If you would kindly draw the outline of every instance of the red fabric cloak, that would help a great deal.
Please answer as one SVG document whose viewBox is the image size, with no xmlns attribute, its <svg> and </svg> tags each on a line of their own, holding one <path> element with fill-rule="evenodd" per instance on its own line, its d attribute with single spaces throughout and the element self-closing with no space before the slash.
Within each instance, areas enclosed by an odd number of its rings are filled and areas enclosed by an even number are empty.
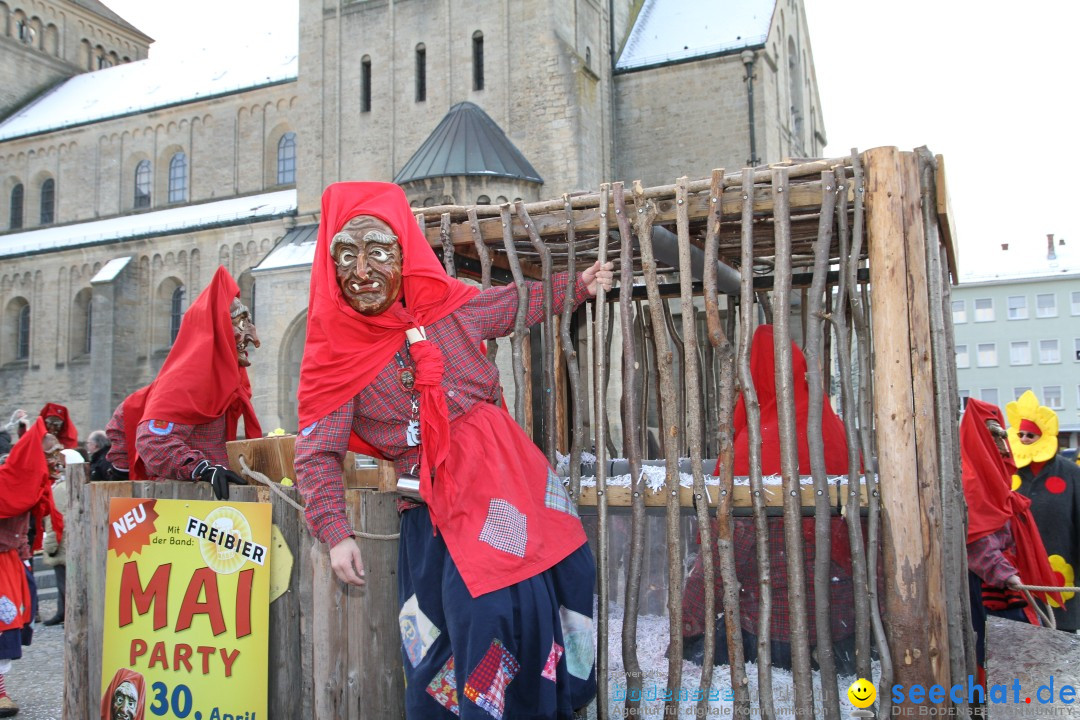
<svg viewBox="0 0 1080 720">
<path fill-rule="evenodd" d="M 46 460 L 42 447 L 42 440 L 47 432 L 43 418 L 39 418 L 31 427 L 15 444 L 5 463 L 0 466 L 0 518 L 10 518 L 19 516 L 29 511 L 35 511 L 35 517 L 40 512 L 36 509 L 47 495 L 51 503 L 51 484 Z"/>
<path fill-rule="evenodd" d="M 136 449 L 136 430 L 142 420 L 159 419 L 190 425 L 203 425 L 225 416 L 227 441 L 235 440 L 238 420 L 243 416 L 246 438 L 258 438 L 262 432 L 251 403 L 252 392 L 246 369 L 239 367 L 230 311 L 233 299 L 239 297 L 239 287 L 224 267 L 219 267 L 210 283 L 186 311 L 176 339 L 156 379 L 149 385 L 131 394 L 123 403 L 124 421 L 131 480 L 147 479 L 148 475 Z"/>
<path fill-rule="evenodd" d="M 54 415 L 60 417 L 65 425 L 62 430 L 57 436 L 64 448 L 71 449 L 76 448 L 78 441 L 78 433 L 76 428 L 70 418 L 68 409 L 62 405 L 49 402 L 43 407 L 39 415 L 43 418 Z"/>
<path fill-rule="evenodd" d="M 120 667 L 115 673 L 101 700 L 101 720 L 108 720 L 112 717 L 111 713 L 113 696 L 119 686 L 125 682 L 130 682 L 135 686 L 138 696 L 134 720 L 145 720 L 145 681 L 143 675 L 135 671 Z"/>
<path fill-rule="evenodd" d="M 1002 457 L 986 425 L 987 420 L 994 419 L 1004 428 L 1005 422 L 999 407 L 970 397 L 960 424 L 960 436 L 963 489 L 968 508 L 968 544 L 997 531 L 1009 522 L 1016 548 L 1014 564 L 1024 585 L 1059 586 L 1049 565 L 1042 540 L 1030 511 L 1030 500 L 1011 489 L 1012 477 L 1016 469 L 1011 457 Z M 1051 595 L 1059 604 L 1063 604 L 1059 593 Z M 1042 598 L 1046 593 L 1035 593 Z"/>
<path fill-rule="evenodd" d="M 334 411 L 368 385 L 393 358 L 404 342 L 406 329 L 431 324 L 449 315 L 477 294 L 478 290 L 448 276 L 417 224 L 402 188 L 390 183 L 356 182 L 331 184 L 323 193 L 321 218 L 311 277 L 306 343 L 301 368 L 298 393 L 300 427 L 307 427 Z M 404 306 L 397 304 L 377 316 L 362 315 L 347 304 L 337 283 L 336 268 L 329 251 L 332 238 L 351 219 L 360 215 L 369 215 L 384 220 L 398 237 L 402 250 L 402 287 Z M 418 366 L 417 388 L 421 391 L 421 435 L 425 462 L 431 461 L 433 468 L 445 456 L 446 410 L 437 378 L 433 383 L 422 365 L 430 367 L 433 374 L 441 375 L 441 355 L 432 358 L 420 342 L 411 351 Z M 380 458 L 381 454 L 353 433 L 349 449 Z"/>
</svg>

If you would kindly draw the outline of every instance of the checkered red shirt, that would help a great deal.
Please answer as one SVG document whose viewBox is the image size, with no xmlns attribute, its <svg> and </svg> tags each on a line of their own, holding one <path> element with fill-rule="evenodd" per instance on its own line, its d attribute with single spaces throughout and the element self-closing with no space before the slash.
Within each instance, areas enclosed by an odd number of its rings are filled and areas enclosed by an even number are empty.
<svg viewBox="0 0 1080 720">
<path fill-rule="evenodd" d="M 1005 588 L 1007 578 L 1019 573 L 1005 553 L 1015 553 L 1016 548 L 1009 524 L 1007 522 L 1002 528 L 966 545 L 969 570 L 973 572 L 984 582 L 996 588 Z"/>
<path fill-rule="evenodd" d="M 116 468 L 123 470 L 129 470 L 129 463 L 123 419 L 123 402 L 115 410 L 113 415 L 106 427 L 105 432 L 111 444 L 106 456 L 107 461 Z"/>
<path fill-rule="evenodd" d="M 30 549 L 28 536 L 30 513 L 26 512 L 18 516 L 0 519 L 0 553 L 16 550 L 21 560 L 29 560 L 32 556 Z"/>
<path fill-rule="evenodd" d="M 226 439 L 226 422 L 223 416 L 212 422 L 200 425 L 185 425 L 175 422 L 167 434 L 159 434 L 150 428 L 153 419 L 148 419 L 139 423 L 136 435 L 136 446 L 138 454 L 145 466 L 148 476 L 153 480 L 191 480 L 194 467 L 205 458 L 212 464 L 229 466 L 225 445 Z"/>
<path fill-rule="evenodd" d="M 744 631 L 757 634 L 760 592 L 753 518 L 734 518 L 734 551 L 737 577 L 740 584 L 740 608 L 741 624 Z M 786 560 L 784 551 L 783 518 L 768 517 L 768 540 L 772 586 L 772 602 L 770 628 L 772 640 L 790 643 L 791 633 Z M 855 630 L 852 574 L 834 559 L 830 571 L 830 613 L 833 642 L 853 635 Z M 686 582 L 683 598 L 684 637 L 700 634 L 704 631 L 704 582 L 702 560 L 700 554 Z M 811 644 L 816 644 L 815 605 L 813 590 L 815 547 L 813 539 L 814 518 L 803 518 L 805 576 L 807 585 L 805 596 Z M 715 587 L 715 607 L 718 614 L 722 611 L 723 582 L 716 561 L 717 551 L 714 547 Z M 846 538 L 847 529 L 842 518 L 834 517 L 832 521 L 832 535 L 835 546 L 838 537 Z"/>
<path fill-rule="evenodd" d="M 412 394 L 400 381 L 401 367 L 396 358 L 354 397 L 296 438 L 295 463 L 298 485 L 305 499 L 307 521 L 313 534 L 331 547 L 355 533 L 346 515 L 341 470 L 351 429 L 395 464 L 399 473 L 407 472 L 419 463 L 419 447 L 410 447 L 406 441 L 406 427 L 412 418 Z M 451 423 L 479 402 L 498 402 L 501 393 L 498 371 L 481 350 L 480 342 L 508 335 L 513 331 L 517 305 L 517 287 L 512 284 L 481 292 L 450 315 L 426 327 L 427 339 L 439 347 L 444 358 L 445 370 L 442 382 Z M 543 315 L 542 284 L 530 282 L 526 324 L 531 325 L 541 320 Z M 553 275 L 554 311 L 561 312 L 567 284 L 566 273 Z M 576 303 L 580 304 L 589 294 L 579 274 L 574 290 Z M 398 354 L 404 366 L 413 367 L 405 342 Z"/>
</svg>

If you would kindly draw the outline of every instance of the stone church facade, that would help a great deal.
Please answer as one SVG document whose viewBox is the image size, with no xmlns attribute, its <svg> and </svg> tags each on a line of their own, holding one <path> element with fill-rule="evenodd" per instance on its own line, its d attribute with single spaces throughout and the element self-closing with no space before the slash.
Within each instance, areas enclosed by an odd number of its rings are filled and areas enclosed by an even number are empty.
<svg viewBox="0 0 1080 720">
<path fill-rule="evenodd" d="M 743 1 L 754 34 L 686 48 L 679 37 L 669 37 L 671 49 L 649 56 L 672 30 L 661 21 L 671 0 L 300 0 L 298 51 L 249 71 L 207 66 L 204 83 L 196 66 L 170 72 L 145 59 L 150 39 L 94 0 L 0 0 L 0 75 L 24 76 L 26 84 L 0 97 L 0 264 L 0 415 L 54 401 L 68 405 L 83 436 L 104 423 L 124 396 L 152 380 L 167 354 L 185 307 L 222 264 L 239 280 L 244 301 L 253 307 L 263 346 L 253 354 L 254 405 L 265 428 L 295 429 L 295 386 L 303 343 L 311 257 L 322 189 L 334 180 L 397 180 L 416 206 L 543 200 L 617 179 L 665 185 L 679 176 L 704 177 L 715 167 L 740 168 L 749 161 L 752 134 L 758 162 L 819 155 L 826 141 L 801 1 Z M 502 154 L 477 168 L 462 150 L 459 117 Z M 35 17 L 33 40 L 22 39 Z"/>
</svg>

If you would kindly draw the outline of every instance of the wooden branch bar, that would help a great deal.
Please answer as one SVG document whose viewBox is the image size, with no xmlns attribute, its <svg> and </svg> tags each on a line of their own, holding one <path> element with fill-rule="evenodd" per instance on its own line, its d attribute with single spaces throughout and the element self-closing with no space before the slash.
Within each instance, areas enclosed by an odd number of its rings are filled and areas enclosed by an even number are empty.
<svg viewBox="0 0 1080 720">
<path fill-rule="evenodd" d="M 553 284 L 550 253 L 537 232 L 534 224 L 523 204 L 519 201 L 516 205 L 517 214 L 541 259 L 542 307 L 543 346 L 542 355 L 543 392 L 544 448 L 550 465 L 555 465 L 556 439 L 556 382 L 555 375 L 556 353 L 556 343 L 555 322 L 553 316 Z M 566 292 L 572 294 L 572 286 L 568 285 Z"/>
<path fill-rule="evenodd" d="M 607 437 L 608 433 L 606 401 L 608 362 L 606 350 L 610 343 L 607 339 L 607 290 L 598 286 L 593 312 L 592 359 L 595 445 L 597 461 L 596 483 L 599 488 L 607 487 Z M 594 496 L 598 511 L 597 537 L 598 608 L 608 608 L 610 603 L 609 574 L 610 559 L 607 494 L 601 491 Z M 597 620 L 597 677 L 609 678 L 609 618 L 607 612 L 599 612 Z M 597 719 L 604 720 L 608 719 L 609 689 L 607 682 L 597 685 Z M 609 187 L 605 182 L 600 191 L 601 207 L 608 208 Z M 600 243 L 598 260 L 603 267 L 607 260 L 607 243 Z M 572 482 L 573 496 L 580 505 L 580 473 L 577 473 L 578 481 L 576 485 Z M 605 211 L 601 219 L 601 237 L 607 237 L 608 215 Z"/>
</svg>

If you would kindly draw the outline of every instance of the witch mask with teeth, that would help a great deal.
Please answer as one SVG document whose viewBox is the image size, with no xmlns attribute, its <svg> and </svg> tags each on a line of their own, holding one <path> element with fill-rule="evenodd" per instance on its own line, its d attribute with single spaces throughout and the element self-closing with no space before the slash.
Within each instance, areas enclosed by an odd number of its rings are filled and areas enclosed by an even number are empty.
<svg viewBox="0 0 1080 720">
<path fill-rule="evenodd" d="M 232 323 L 233 336 L 236 344 L 238 363 L 240 367 L 250 367 L 251 363 L 248 352 L 248 346 L 253 344 L 257 349 L 261 345 L 254 324 L 251 319 L 250 311 L 238 298 L 234 298 L 230 308 L 230 315 Z"/>
<path fill-rule="evenodd" d="M 330 253 L 336 268 L 337 283 L 347 304 L 362 315 L 372 316 L 382 314 L 399 298 L 402 280 L 402 250 L 397 236 L 385 221 L 369 215 L 362 215 L 351 218 L 340 231 L 333 236 Z"/>
</svg>

